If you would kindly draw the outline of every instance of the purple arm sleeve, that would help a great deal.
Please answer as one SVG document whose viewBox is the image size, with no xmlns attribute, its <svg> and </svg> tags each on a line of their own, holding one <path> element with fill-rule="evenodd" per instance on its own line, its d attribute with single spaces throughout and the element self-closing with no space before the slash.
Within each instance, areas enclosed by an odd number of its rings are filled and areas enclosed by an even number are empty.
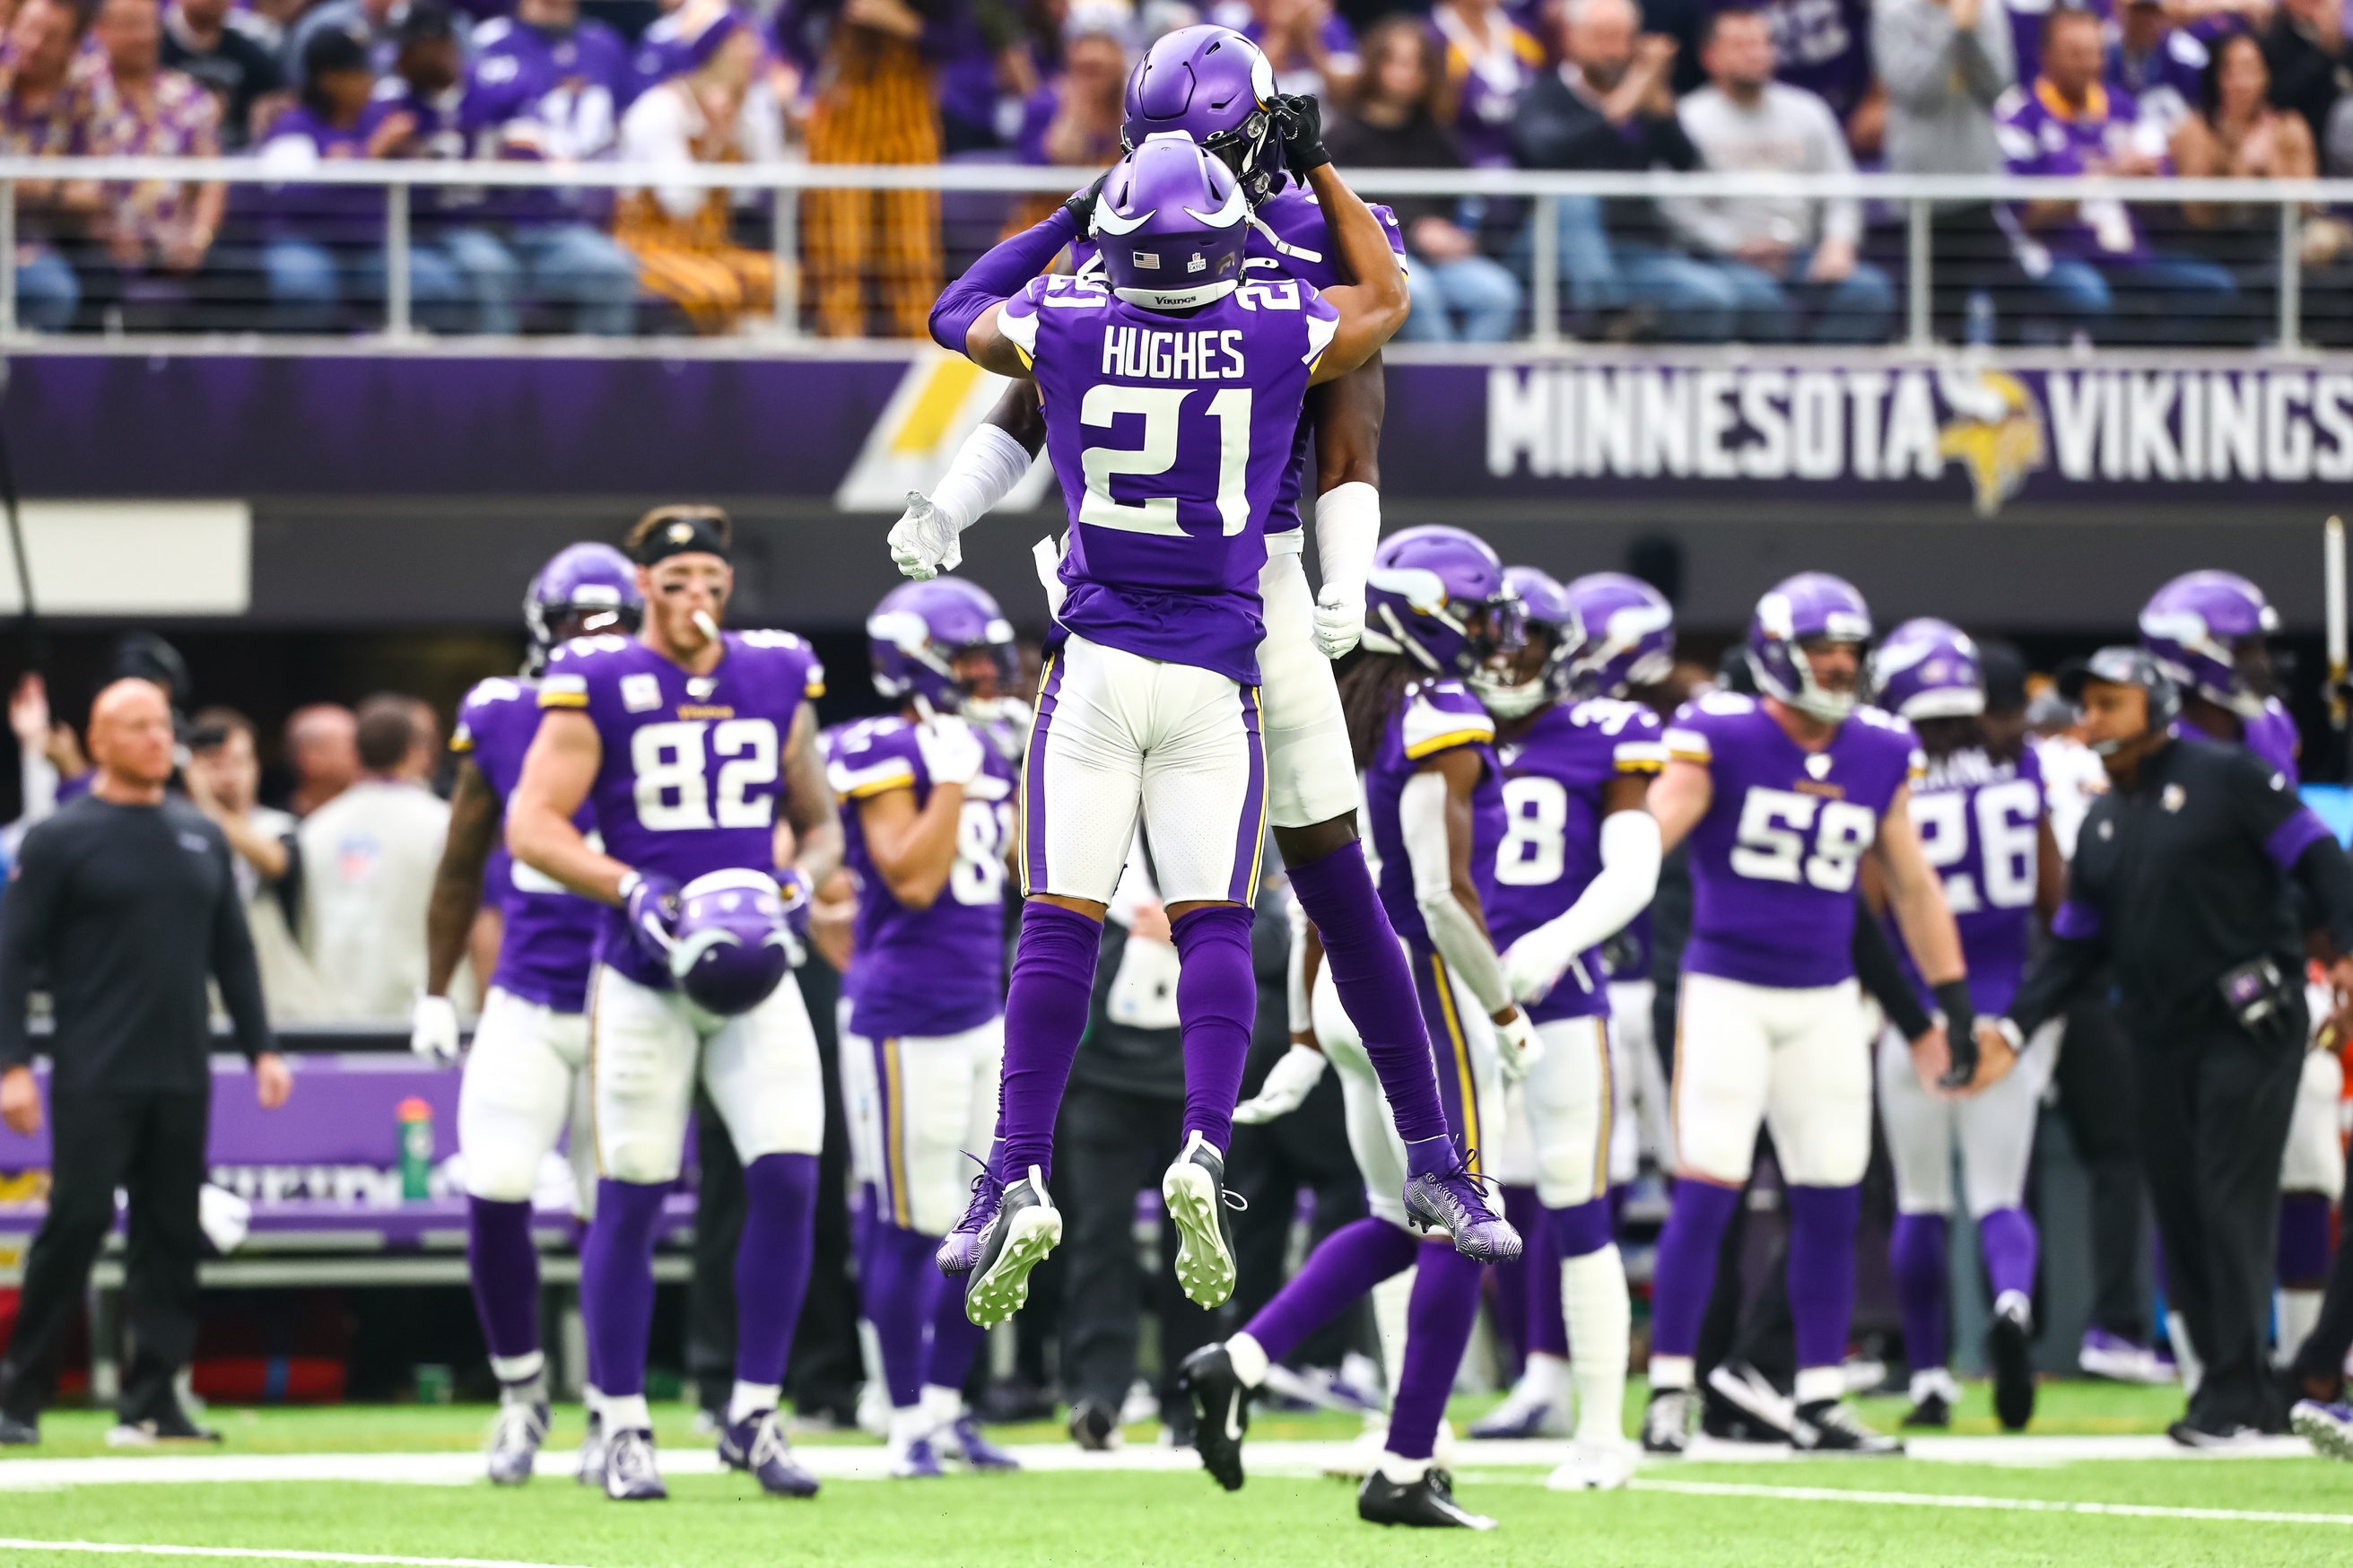
<svg viewBox="0 0 2353 1568">
<path fill-rule="evenodd" d="M 2064 939 L 2085 940 L 2098 936 L 2102 929 L 2102 919 L 2096 908 L 2084 901 L 2071 899 L 2062 904 L 2052 921 L 2052 930 L 2054 935 Z"/>
<path fill-rule="evenodd" d="M 2305 851 L 2314 843 L 2330 837 L 2329 831 L 2316 814 L 2306 806 L 2299 809 L 2267 836 L 2264 846 L 2267 855 L 2283 869 L 2292 870 Z"/>
<path fill-rule="evenodd" d="M 997 244 L 943 291 L 928 318 L 932 339 L 954 353 L 965 353 L 969 330 L 989 308 L 1018 292 L 1078 236 L 1075 220 L 1067 209 L 1060 206 L 1047 219 Z"/>
</svg>

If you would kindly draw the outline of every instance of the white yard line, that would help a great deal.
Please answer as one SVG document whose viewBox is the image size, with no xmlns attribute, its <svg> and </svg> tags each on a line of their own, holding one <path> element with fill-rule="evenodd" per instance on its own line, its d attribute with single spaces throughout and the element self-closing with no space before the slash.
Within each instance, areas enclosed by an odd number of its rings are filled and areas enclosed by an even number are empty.
<svg viewBox="0 0 2353 1568">
<path fill-rule="evenodd" d="M 56 1541 L 0 1538 L 0 1552 L 46 1552 L 197 1558 L 216 1558 L 368 1565 L 405 1565 L 408 1568 L 564 1568 L 564 1565 L 533 1563 L 506 1560 L 401 1555 L 250 1548 Z"/>
<path fill-rule="evenodd" d="M 1640 1477 L 1630 1484 L 1633 1489 L 1695 1496 L 1831 1503 L 2199 1521 L 2353 1526 L 2353 1514 L 2337 1514 L 2219 1509 L 2007 1498 L 1978 1495 L 1920 1493 L 1672 1480 Z"/>
</svg>

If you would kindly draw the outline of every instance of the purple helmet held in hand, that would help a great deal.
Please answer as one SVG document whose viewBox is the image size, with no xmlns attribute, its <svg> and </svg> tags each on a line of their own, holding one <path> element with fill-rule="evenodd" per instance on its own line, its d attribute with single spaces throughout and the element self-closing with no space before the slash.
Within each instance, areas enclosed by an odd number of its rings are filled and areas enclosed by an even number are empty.
<svg viewBox="0 0 2353 1568">
<path fill-rule="evenodd" d="M 1973 717 L 1986 710 L 1983 674 L 1977 644 L 1965 633 L 1943 620 L 1923 617 L 1904 622 L 1890 634 L 1872 655 L 1871 668 L 1874 703 L 1908 720 Z"/>
<path fill-rule="evenodd" d="M 1567 584 L 1562 593 L 1579 624 L 1574 646 L 1565 646 L 1558 656 L 1567 695 L 1579 700 L 1594 697 L 1622 698 L 1630 687 L 1662 683 L 1673 670 L 1674 610 L 1663 595 L 1651 584 L 1622 573 L 1602 572 L 1581 576 Z"/>
<path fill-rule="evenodd" d="M 1175 310 L 1207 305 L 1234 291 L 1240 279 L 1249 227 L 1249 205 L 1228 166 L 1180 134 L 1153 136 L 1113 167 L 1094 210 L 1092 235 L 1116 296 L 1146 310 Z"/>
<path fill-rule="evenodd" d="M 581 542 L 567 546 L 546 563 L 528 587 L 522 613 L 532 639 L 533 668 L 543 661 L 547 653 L 568 635 L 605 634 L 635 635 L 644 606 L 637 584 L 637 566 L 617 548 L 601 542 Z M 564 624 L 575 617 L 581 622 L 577 630 L 567 635 Z"/>
<path fill-rule="evenodd" d="M 1521 605 L 1494 551 L 1478 537 L 1453 526 L 1431 525 L 1406 530 L 1381 542 L 1367 576 L 1365 647 L 1376 652 L 1407 656 L 1430 671 L 1444 677 L 1475 678 L 1493 655 L 1522 646 Z"/>
<path fill-rule="evenodd" d="M 1873 633 L 1869 610 L 1860 593 L 1843 579 L 1826 573 L 1808 572 L 1787 578 L 1767 593 L 1757 604 L 1746 640 L 1747 658 L 1760 691 L 1819 720 L 1832 723 L 1845 719 L 1860 702 L 1860 668 L 1855 684 L 1840 690 L 1827 688 L 1818 679 L 1804 644 L 1854 644 L 1859 663 Z"/>
<path fill-rule="evenodd" d="M 879 695 L 927 707 L 934 713 L 960 713 L 976 694 L 968 679 L 956 675 L 957 664 L 977 651 L 993 660 L 998 694 L 1009 690 L 1014 681 L 1014 632 L 993 597 L 974 583 L 957 577 L 944 576 L 903 584 L 886 595 L 867 621 L 873 684 Z"/>
<path fill-rule="evenodd" d="M 2142 644 L 2177 684 L 2245 718 L 2260 715 L 2269 687 L 2268 636 L 2279 630 L 2279 617 L 2260 589 L 2242 576 L 2221 571 L 2197 571 L 2172 580 L 2151 597 L 2138 617 Z"/>
<path fill-rule="evenodd" d="M 1237 176 L 1247 200 L 1255 205 L 1273 194 L 1281 169 L 1281 141 L 1271 114 L 1278 93 L 1271 66 L 1262 52 L 1242 34 L 1220 26 L 1201 25 L 1175 29 L 1154 43 L 1129 78 L 1124 102 L 1123 144 L 1132 152 L 1157 134 L 1181 133 L 1214 154 Z"/>
<path fill-rule="evenodd" d="M 1495 717 L 1507 720 L 1524 717 L 1567 694 L 1560 669 L 1564 652 L 1581 637 L 1581 629 L 1561 584 L 1537 567 L 1520 565 L 1505 569 L 1504 583 L 1519 600 L 1521 620 L 1529 637 L 1520 649 L 1502 652 L 1469 678 L 1467 682 L 1484 708 Z"/>
<path fill-rule="evenodd" d="M 791 964 L 793 942 L 786 927 L 784 900 L 775 878 L 755 869 L 741 868 L 711 872 L 688 883 L 679 893 L 680 908 L 670 959 L 670 973 L 686 998 L 708 1012 L 726 1017 L 749 1012 L 775 991 Z"/>
</svg>

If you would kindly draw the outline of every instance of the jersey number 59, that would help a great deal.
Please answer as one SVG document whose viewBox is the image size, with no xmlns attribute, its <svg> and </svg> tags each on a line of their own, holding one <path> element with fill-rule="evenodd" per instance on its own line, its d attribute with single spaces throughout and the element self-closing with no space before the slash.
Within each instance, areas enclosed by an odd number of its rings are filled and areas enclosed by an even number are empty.
<svg viewBox="0 0 2353 1568">
<path fill-rule="evenodd" d="M 1872 810 L 1851 802 L 1829 800 L 1791 791 L 1752 786 L 1744 800 L 1729 863 L 1735 874 L 1756 879 L 1804 884 L 1830 892 L 1846 892 L 1853 888 L 1859 858 L 1875 839 L 1876 819 Z"/>
</svg>

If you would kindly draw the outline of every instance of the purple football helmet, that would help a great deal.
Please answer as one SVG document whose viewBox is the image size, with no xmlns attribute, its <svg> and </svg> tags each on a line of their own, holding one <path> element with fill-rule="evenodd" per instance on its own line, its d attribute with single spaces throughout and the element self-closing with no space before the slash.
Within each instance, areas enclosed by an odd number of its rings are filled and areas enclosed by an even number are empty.
<svg viewBox="0 0 2353 1568">
<path fill-rule="evenodd" d="M 567 546 L 546 563 L 527 588 L 523 612 L 536 666 L 556 644 L 565 621 L 576 616 L 582 621 L 581 632 L 635 635 L 644 607 L 637 584 L 637 567 L 617 548 L 601 542 L 581 542 Z"/>
<path fill-rule="evenodd" d="M 1527 647 L 1502 654 L 1470 677 L 1467 682 L 1484 707 L 1496 718 L 1520 718 L 1567 694 L 1560 669 L 1565 650 L 1580 639 L 1582 632 L 1561 584 L 1538 568 L 1514 565 L 1504 572 L 1504 582 L 1519 600 L 1522 623 L 1531 637 L 1540 629 L 1544 635 L 1542 667 L 1527 679 L 1514 679 L 1529 667 Z"/>
<path fill-rule="evenodd" d="M 1271 67 L 1263 53 L 1242 34 L 1220 26 L 1201 25 L 1175 29 L 1155 42 L 1129 77 L 1124 102 L 1123 146 L 1133 152 L 1155 134 L 1182 133 L 1217 156 L 1237 176 L 1247 200 L 1255 205 L 1272 194 L 1281 167 L 1281 142 L 1271 113 L 1278 92 Z"/>
<path fill-rule="evenodd" d="M 1240 279 L 1249 226 L 1249 205 L 1228 166 L 1181 134 L 1153 136 L 1115 165 L 1104 185 L 1094 212 L 1092 233 L 1115 295 L 1145 310 L 1182 310 L 1208 304 L 1234 291 Z"/>
<path fill-rule="evenodd" d="M 2242 643 L 2251 638 L 2258 643 L 2279 629 L 2279 617 L 2260 589 L 2245 578 L 2222 571 L 2198 571 L 2180 576 L 2159 589 L 2142 610 L 2138 620 L 2142 644 L 2178 685 L 2190 689 L 2208 700 L 2249 718 L 2261 714 L 2265 692 L 2251 685 L 2242 669 Z"/>
<path fill-rule="evenodd" d="M 730 1016 L 751 1011 L 774 992 L 791 964 L 793 942 L 787 929 L 784 900 L 775 878 L 757 870 L 743 868 L 711 872 L 688 883 L 680 892 L 680 910 L 669 961 L 672 976 L 688 999 L 709 1013 Z"/>
<path fill-rule="evenodd" d="M 1492 656 L 1522 646 L 1521 605 L 1494 551 L 1477 536 L 1451 526 L 1429 525 L 1403 531 L 1380 542 L 1367 577 L 1365 646 L 1372 651 L 1409 657 L 1430 672 L 1446 677 L 1476 678 Z"/>
<path fill-rule="evenodd" d="M 1801 644 L 1811 641 L 1867 645 L 1873 634 L 1868 607 L 1859 592 L 1848 582 L 1831 574 L 1808 572 L 1787 578 L 1767 593 L 1757 604 L 1746 640 L 1747 658 L 1760 691 L 1824 722 L 1845 719 L 1859 703 L 1860 670 L 1857 689 L 1834 692 L 1819 683 Z"/>
<path fill-rule="evenodd" d="M 1967 634 L 1943 620 L 1923 617 L 1906 621 L 1892 631 L 1873 654 L 1870 665 L 1874 704 L 1911 720 L 1978 716 L 1985 710 L 1983 675 L 1977 646 Z"/>
<path fill-rule="evenodd" d="M 1562 591 L 1578 627 L 1574 646 L 1564 646 L 1557 656 L 1567 695 L 1573 698 L 1623 697 L 1630 687 L 1659 684 L 1672 674 L 1674 645 L 1673 609 L 1663 595 L 1650 584 L 1622 573 L 1606 572 L 1586 574 L 1567 584 Z"/>
<path fill-rule="evenodd" d="M 867 621 L 873 683 L 878 694 L 904 702 L 913 701 L 941 714 L 963 711 L 976 695 L 954 672 L 959 657 L 976 649 L 987 652 L 996 665 L 999 695 L 1010 690 L 1014 680 L 1014 632 L 992 596 L 969 580 L 944 575 L 926 581 L 906 583 L 888 594 Z"/>
</svg>

